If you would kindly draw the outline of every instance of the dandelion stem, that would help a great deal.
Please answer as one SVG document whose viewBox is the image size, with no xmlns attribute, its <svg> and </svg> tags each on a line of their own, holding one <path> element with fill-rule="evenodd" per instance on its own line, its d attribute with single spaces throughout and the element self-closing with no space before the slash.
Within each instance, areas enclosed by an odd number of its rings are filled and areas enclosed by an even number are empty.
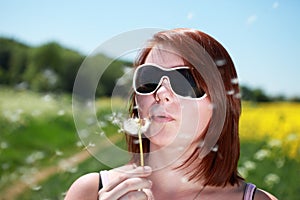
<svg viewBox="0 0 300 200">
<path fill-rule="evenodd" d="M 140 154 L 140 165 L 143 166 L 144 166 L 144 162 L 143 149 L 142 138 L 141 133 L 142 121 L 140 118 L 139 122 L 138 135 L 139 142 Z"/>
</svg>

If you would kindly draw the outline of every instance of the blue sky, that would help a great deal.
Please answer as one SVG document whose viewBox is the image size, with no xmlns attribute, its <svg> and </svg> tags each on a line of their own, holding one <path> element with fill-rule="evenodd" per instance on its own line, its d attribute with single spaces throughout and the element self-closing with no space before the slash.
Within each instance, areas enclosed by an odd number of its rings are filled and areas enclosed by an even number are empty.
<svg viewBox="0 0 300 200">
<path fill-rule="evenodd" d="M 31 45 L 39 45 L 51 41 L 56 41 L 65 46 L 86 54 L 90 53 L 99 45 L 114 36 L 124 32 L 142 28 L 158 28 L 167 29 L 179 27 L 187 27 L 199 29 L 211 35 L 224 45 L 231 55 L 236 66 L 241 83 L 254 87 L 259 87 L 263 89 L 269 94 L 273 95 L 282 94 L 289 96 L 295 95 L 300 96 L 300 88 L 299 83 L 300 67 L 298 61 L 300 61 L 300 1 L 294 0 L 254 0 L 250 1 L 228 0 L 214 0 L 160 1 L 156 0 L 152 1 L 120 1 L 112 0 L 108 1 L 84 0 L 73 1 L 69 0 L 60 1 L 56 0 L 41 1 L 37 0 L 10 0 L 0 2 L 0 36 L 13 38 Z"/>
</svg>

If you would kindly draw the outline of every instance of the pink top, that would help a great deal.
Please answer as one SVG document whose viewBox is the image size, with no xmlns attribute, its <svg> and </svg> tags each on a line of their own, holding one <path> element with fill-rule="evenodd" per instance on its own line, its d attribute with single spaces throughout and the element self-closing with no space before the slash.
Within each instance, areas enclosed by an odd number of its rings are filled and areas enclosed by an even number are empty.
<svg viewBox="0 0 300 200">
<path fill-rule="evenodd" d="M 255 185 L 251 183 L 247 183 L 244 193 L 244 197 L 243 200 L 253 200 L 255 191 L 256 190 L 256 186 Z"/>
</svg>

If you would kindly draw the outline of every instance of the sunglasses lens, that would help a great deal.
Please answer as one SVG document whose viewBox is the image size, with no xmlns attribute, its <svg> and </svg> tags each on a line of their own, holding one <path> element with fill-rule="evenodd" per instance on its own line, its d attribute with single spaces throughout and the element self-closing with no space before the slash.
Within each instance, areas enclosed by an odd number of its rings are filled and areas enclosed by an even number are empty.
<svg viewBox="0 0 300 200">
<path fill-rule="evenodd" d="M 190 69 L 182 68 L 180 69 L 178 69 L 171 74 L 168 74 L 171 76 L 169 77 L 171 84 L 172 88 L 176 94 L 177 94 L 184 97 L 198 98 L 203 96 L 205 93 L 200 87 L 199 89 L 194 78 L 192 74 Z"/>
<path fill-rule="evenodd" d="M 155 91 L 158 86 L 159 83 L 161 78 L 161 70 L 158 68 L 151 65 L 146 65 L 137 69 L 134 82 L 135 86 L 135 89 L 138 93 L 147 94 Z"/>
<path fill-rule="evenodd" d="M 198 88 L 196 82 L 191 73 L 190 69 L 186 68 L 175 68 L 171 70 L 165 70 L 155 66 L 151 65 L 145 65 L 137 69 L 135 76 L 134 83 L 135 87 L 134 88 L 138 93 L 143 94 L 149 94 L 155 91 L 159 85 L 160 81 L 163 76 L 167 76 L 169 78 L 171 86 L 174 92 L 178 95 L 184 97 L 198 98 L 203 96 L 206 93 L 200 88 Z"/>
</svg>

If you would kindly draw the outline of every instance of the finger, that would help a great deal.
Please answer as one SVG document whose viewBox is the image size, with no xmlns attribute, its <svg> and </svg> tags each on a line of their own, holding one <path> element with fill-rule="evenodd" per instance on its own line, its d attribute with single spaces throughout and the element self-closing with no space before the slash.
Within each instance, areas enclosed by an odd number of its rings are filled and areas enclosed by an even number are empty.
<svg viewBox="0 0 300 200">
<path fill-rule="evenodd" d="M 133 191 L 129 192 L 122 197 L 118 199 L 120 200 L 148 200 L 148 198 L 147 194 L 143 191 L 142 190 L 140 191 Z"/>
<path fill-rule="evenodd" d="M 148 166 L 144 166 L 146 167 L 138 167 L 134 169 L 129 170 L 126 172 L 122 173 L 110 181 L 108 185 L 103 188 L 105 191 L 109 191 L 116 187 L 118 185 L 122 182 L 126 180 L 127 179 L 137 177 L 146 177 L 150 175 L 152 171 L 150 167 Z"/>
<path fill-rule="evenodd" d="M 140 190 L 141 189 L 149 189 L 152 187 L 152 183 L 150 180 L 143 178 L 131 178 L 124 181 L 111 190 L 112 191 L 107 192 L 113 200 L 114 199 L 118 199 L 124 196 L 126 196 L 127 193 Z"/>
</svg>

